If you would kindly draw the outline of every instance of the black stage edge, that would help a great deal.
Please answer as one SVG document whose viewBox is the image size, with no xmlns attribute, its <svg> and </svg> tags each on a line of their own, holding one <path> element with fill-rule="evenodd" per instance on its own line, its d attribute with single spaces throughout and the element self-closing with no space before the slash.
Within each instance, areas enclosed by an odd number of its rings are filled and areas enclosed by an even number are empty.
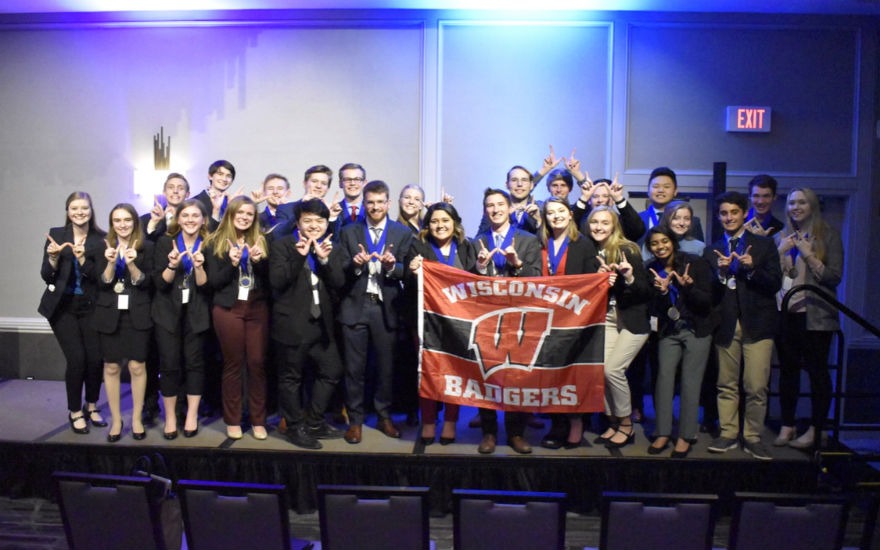
<svg viewBox="0 0 880 550">
<path fill-rule="evenodd" d="M 290 508 L 301 514 L 316 510 L 315 486 L 319 484 L 344 484 L 426 486 L 431 488 L 432 513 L 436 515 L 451 513 L 451 491 L 456 488 L 543 491 L 560 491 L 568 494 L 570 511 L 586 513 L 596 509 L 602 491 L 678 492 L 718 494 L 725 498 L 736 491 L 815 493 L 822 473 L 818 463 L 806 460 L 719 460 L 692 458 L 678 460 L 634 457 L 571 457 L 444 455 L 306 452 L 267 450 L 257 452 L 211 448 L 135 447 L 25 442 L 1 442 L 0 449 L 0 494 L 16 497 L 38 497 L 55 500 L 50 474 L 56 470 L 122 475 L 128 475 L 138 458 L 145 453 L 160 453 L 165 457 L 172 478 L 285 484 L 288 488 Z"/>
</svg>

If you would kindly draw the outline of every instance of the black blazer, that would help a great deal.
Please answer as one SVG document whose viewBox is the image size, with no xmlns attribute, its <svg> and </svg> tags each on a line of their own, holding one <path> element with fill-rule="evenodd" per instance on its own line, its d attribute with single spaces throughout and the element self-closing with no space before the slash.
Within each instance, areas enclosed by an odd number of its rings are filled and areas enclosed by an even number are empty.
<svg viewBox="0 0 880 550">
<path fill-rule="evenodd" d="M 418 276 L 409 269 L 410 262 L 417 256 L 421 255 L 425 261 L 439 261 L 432 245 L 414 237 L 409 253 L 403 262 L 405 270 L 403 304 L 403 317 L 411 327 L 417 327 L 418 287 Z M 464 271 L 476 273 L 476 250 L 470 241 L 464 238 L 463 242 L 457 243 L 456 256 Z"/>
<path fill-rule="evenodd" d="M 317 319 L 312 318 L 310 308 L 313 299 L 312 294 L 310 271 L 306 257 L 300 254 L 295 247 L 297 241 L 291 234 L 272 242 L 268 265 L 268 277 L 273 294 L 273 302 L 271 332 L 272 339 L 287 345 L 297 345 L 319 341 L 331 341 L 334 335 L 334 309 L 333 292 L 344 285 L 343 256 L 342 250 L 337 246 L 332 250 L 326 265 L 316 261 L 316 274 L 319 279 L 318 288 L 321 316 Z"/>
<path fill-rule="evenodd" d="M 365 305 L 368 276 L 368 269 L 354 265 L 352 258 L 359 253 L 359 244 L 368 250 L 366 237 L 367 225 L 363 223 L 350 223 L 341 230 L 339 247 L 341 248 L 345 278 L 345 284 L 342 291 L 338 320 L 343 324 L 350 325 L 356 324 Z M 379 279 L 382 291 L 382 305 L 385 321 L 388 328 L 393 329 L 398 326 L 398 317 L 401 306 L 401 285 L 404 275 L 403 259 L 407 256 L 413 239 L 412 232 L 401 224 L 387 218 L 386 235 L 386 247 L 393 244 L 393 254 L 397 260 L 394 269 L 390 272 L 383 272 Z"/>
<path fill-rule="evenodd" d="M 630 285 L 626 285 L 623 277 L 619 275 L 609 293 L 615 297 L 617 305 L 618 326 L 636 334 L 645 334 L 650 332 L 650 325 L 648 313 L 648 302 L 653 298 L 653 290 L 648 278 L 648 273 L 644 265 L 639 252 L 631 252 L 624 249 L 624 255 L 633 268 L 634 282 Z"/>
<path fill-rule="evenodd" d="M 154 258 L 154 244 L 147 240 L 138 252 L 135 264 L 144 275 L 144 279 L 137 285 L 133 285 L 128 269 L 125 270 L 123 280 L 125 287 L 124 293 L 129 296 L 128 310 L 133 328 L 140 330 L 147 330 L 153 327 L 153 322 L 151 316 L 151 295 Z M 92 276 L 97 283 L 98 290 L 95 310 L 92 320 L 92 324 L 96 331 L 106 334 L 111 334 L 115 332 L 118 326 L 120 311 L 117 307 L 118 303 L 118 295 L 113 291 L 116 280 L 106 283 L 102 280 L 102 275 L 108 263 L 102 249 L 99 256 L 94 259 Z"/>
<path fill-rule="evenodd" d="M 516 229 L 513 239 L 515 249 L 519 258 L 523 264 L 519 270 L 515 270 L 512 266 L 506 265 L 502 273 L 497 273 L 494 261 L 490 260 L 487 266 L 487 276 L 503 276 L 534 277 L 541 276 L 542 272 L 541 264 L 542 260 L 541 251 L 541 244 L 537 237 L 530 233 L 521 229 Z M 476 252 L 479 253 L 481 241 L 489 251 L 496 247 L 487 236 L 487 232 L 479 233 L 474 239 L 473 244 Z"/>
<path fill-rule="evenodd" d="M 703 255 L 711 267 L 713 275 L 713 297 L 720 319 L 720 323 L 715 336 L 715 343 L 720 346 L 729 346 L 733 339 L 737 319 L 741 325 L 743 342 L 751 342 L 774 337 L 778 331 L 779 317 L 775 296 L 782 283 L 782 272 L 777 248 L 772 238 L 757 236 L 745 230 L 742 237 L 746 247 L 751 246 L 750 253 L 753 259 L 753 270 L 749 271 L 740 268 L 736 275 L 736 290 L 731 289 L 719 278 L 717 250 L 727 256 L 727 248 L 724 238 L 705 248 Z"/>
<path fill-rule="evenodd" d="M 162 274 L 168 264 L 168 255 L 173 248 L 173 239 L 167 235 L 160 238 L 154 247 L 153 278 L 154 294 L 151 310 L 153 322 L 169 332 L 176 332 L 180 330 L 181 315 L 184 310 L 180 285 L 184 277 L 184 271 L 181 263 L 176 271 L 174 280 L 170 283 L 165 281 Z M 210 327 L 210 294 L 209 283 L 197 287 L 192 274 L 190 282 L 189 302 L 186 307 L 185 311 L 193 331 L 197 333 L 207 331 Z"/>
<path fill-rule="evenodd" d="M 565 275 L 576 275 L 581 274 L 596 273 L 600 264 L 597 258 L 598 253 L 594 243 L 591 239 L 581 234 L 578 240 L 569 242 L 566 254 L 565 269 Z"/>
<path fill-rule="evenodd" d="M 238 298 L 240 271 L 238 267 L 233 266 L 228 257 L 218 258 L 214 253 L 213 247 L 206 247 L 204 250 L 206 274 L 208 279 L 208 285 L 213 292 L 212 304 L 227 308 L 233 308 Z M 249 297 L 254 298 L 261 296 L 255 292 L 263 292 L 262 296 L 267 298 L 269 293 L 268 274 L 268 261 L 264 259 L 256 263 L 251 262 L 253 277 L 253 284 Z"/>
<path fill-rule="evenodd" d="M 74 274 L 73 262 L 76 260 L 70 247 L 65 247 L 61 252 L 58 259 L 57 270 L 51 266 L 46 249 L 50 242 L 46 239 L 43 249 L 43 257 L 41 267 L 41 276 L 47 286 L 43 294 L 37 311 L 51 321 L 55 314 L 69 283 Z M 92 274 L 94 269 L 92 264 L 97 251 L 103 251 L 106 246 L 104 242 L 105 233 L 100 232 L 91 232 L 86 236 L 84 264 L 80 266 L 81 278 L 81 286 L 85 297 L 93 303 L 98 289 Z M 49 234 L 59 245 L 65 242 L 73 242 L 73 226 L 67 225 L 62 227 L 51 228 Z"/>
<path fill-rule="evenodd" d="M 694 280 L 693 284 L 680 288 L 677 303 L 673 304 L 671 292 L 663 296 L 655 287 L 650 309 L 652 315 L 656 316 L 658 320 L 658 333 L 661 337 L 674 331 L 675 322 L 668 317 L 668 309 L 674 305 L 679 310 L 680 319 L 689 321 L 697 337 L 703 337 L 711 335 L 718 322 L 718 315 L 713 306 L 713 273 L 708 263 L 702 257 L 679 251 L 675 253 L 674 268 L 677 273 L 683 274 L 689 264 L 688 274 Z M 653 280 L 653 274 L 649 273 L 649 279 Z M 672 284 L 678 285 L 673 278 Z"/>
<path fill-rule="evenodd" d="M 626 203 L 622 208 L 617 208 L 618 215 L 624 235 L 627 239 L 637 243 L 644 236 L 647 229 L 645 223 L 642 218 L 632 205 L 628 199 Z M 586 226 L 586 220 L 591 209 L 588 203 L 586 209 L 580 207 L 580 201 L 572 207 L 573 218 L 576 224 L 585 235 L 590 235 L 589 227 Z"/>
<path fill-rule="evenodd" d="M 154 231 L 147 233 L 148 227 L 151 217 L 150 213 L 147 213 L 140 216 L 140 223 L 146 239 L 155 244 L 159 238 L 167 233 L 167 223 L 165 217 L 164 217 L 158 222 Z"/>
</svg>

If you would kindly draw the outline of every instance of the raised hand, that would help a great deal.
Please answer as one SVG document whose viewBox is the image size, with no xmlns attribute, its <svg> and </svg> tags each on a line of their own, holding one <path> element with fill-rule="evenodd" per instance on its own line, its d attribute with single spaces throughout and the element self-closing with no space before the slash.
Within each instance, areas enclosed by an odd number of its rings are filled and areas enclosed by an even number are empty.
<svg viewBox="0 0 880 550">
<path fill-rule="evenodd" d="M 554 149 L 552 143 L 549 147 L 550 154 L 544 158 L 541 170 L 541 173 L 545 175 L 558 165 L 565 157 L 557 158 Z"/>
<path fill-rule="evenodd" d="M 265 257 L 265 253 L 261 246 L 256 244 L 252 246 L 245 245 L 248 249 L 250 261 L 255 262 L 261 261 Z"/>
<path fill-rule="evenodd" d="M 74 256 L 79 262 L 81 265 L 84 261 L 85 253 L 85 243 L 86 239 L 85 237 L 79 242 L 75 242 L 71 247 Z"/>
<path fill-rule="evenodd" d="M 300 235 L 300 237 L 295 246 L 296 251 L 302 256 L 306 256 L 309 254 L 312 242 L 312 239 L 307 239 L 304 235 Z"/>
<path fill-rule="evenodd" d="M 168 268 L 173 270 L 177 269 L 180 263 L 182 256 L 178 250 L 175 242 L 172 249 L 168 255 Z"/>
<path fill-rule="evenodd" d="M 250 192 L 250 197 L 256 205 L 264 201 L 267 201 L 269 196 L 268 194 L 264 193 L 262 189 Z"/>
<path fill-rule="evenodd" d="M 120 252 L 125 259 L 126 263 L 130 265 L 134 263 L 138 256 L 136 248 L 126 246 L 122 246 Z"/>
<path fill-rule="evenodd" d="M 150 222 L 157 223 L 162 220 L 165 216 L 165 210 L 159 200 L 159 195 L 154 195 L 154 203 L 152 208 L 150 212 Z"/>
<path fill-rule="evenodd" d="M 761 225 L 756 218 L 752 218 L 744 224 L 744 228 L 751 233 L 760 236 L 767 236 L 772 230 L 772 228 L 764 229 Z"/>
<path fill-rule="evenodd" d="M 743 254 L 739 254 L 734 251 L 731 255 L 737 258 L 742 266 L 747 269 L 752 269 L 754 266 L 753 259 L 750 253 L 752 245 L 748 245 Z"/>
<path fill-rule="evenodd" d="M 454 196 L 450 194 L 442 187 L 441 188 L 441 202 L 443 202 L 451 205 L 454 201 Z"/>
<path fill-rule="evenodd" d="M 522 263 L 519 258 L 515 248 L 515 239 L 511 238 L 511 243 L 508 247 L 501 251 L 505 256 L 507 263 L 517 268 L 521 267 Z"/>
<path fill-rule="evenodd" d="M 805 258 L 811 254 L 812 250 L 812 238 L 804 236 L 797 231 L 793 236 L 795 237 L 794 241 L 794 245 L 798 248 L 799 253 Z"/>
<path fill-rule="evenodd" d="M 231 262 L 234 267 L 238 267 L 241 259 L 242 253 L 242 249 L 239 244 L 234 242 L 230 239 L 226 239 L 229 245 L 229 250 L 228 255 Z"/>
<path fill-rule="evenodd" d="M 668 291 L 669 286 L 672 277 L 675 272 L 674 271 L 666 276 L 667 277 L 662 277 L 659 273 L 652 268 L 649 268 L 649 271 L 654 275 L 654 279 L 653 283 L 655 288 L 664 294 Z"/>
<path fill-rule="evenodd" d="M 104 241 L 106 246 L 104 254 L 105 259 L 110 263 L 115 262 L 117 258 L 119 253 L 118 249 L 110 245 L 109 241 L 105 238 Z"/>
<path fill-rule="evenodd" d="M 588 203 L 593 195 L 597 188 L 594 184 L 590 177 L 588 172 L 583 174 L 582 182 L 580 185 L 581 195 L 580 200 L 584 202 L 584 203 Z"/>
<path fill-rule="evenodd" d="M 193 266 L 195 268 L 203 267 L 205 259 L 203 254 L 201 250 L 201 245 L 189 253 L 192 260 Z"/>
<path fill-rule="evenodd" d="M 622 201 L 624 198 L 624 185 L 618 182 L 619 173 L 615 173 L 615 175 L 611 185 L 609 187 L 609 192 L 612 199 L 615 203 Z"/>
<path fill-rule="evenodd" d="M 317 257 L 322 260 L 326 260 L 329 256 L 332 251 L 333 246 L 332 241 L 332 234 L 329 234 L 324 240 L 323 242 L 319 242 L 315 241 L 313 243 L 314 250 Z"/>
<path fill-rule="evenodd" d="M 675 278 L 680 286 L 684 287 L 693 284 L 694 280 L 692 278 L 689 274 L 689 270 L 690 264 L 687 264 L 683 273 L 679 275 L 675 270 L 671 273 Z"/>
<path fill-rule="evenodd" d="M 715 249 L 713 251 L 717 257 L 717 265 L 722 275 L 726 275 L 728 271 L 733 260 L 734 252 L 730 255 L 725 255 L 719 250 Z"/>
<path fill-rule="evenodd" d="M 360 266 L 365 265 L 371 261 L 374 255 L 367 253 L 362 244 L 358 244 L 359 251 L 352 259 L 355 265 Z"/>
<path fill-rule="evenodd" d="M 563 159 L 566 168 L 571 175 L 578 181 L 589 180 L 589 175 L 581 171 L 581 162 L 575 158 L 576 151 L 573 147 L 570 157 L 567 159 Z M 593 185 L 591 181 L 589 185 Z"/>
<path fill-rule="evenodd" d="M 396 263 L 396 259 L 393 253 L 393 243 L 389 243 L 382 255 L 376 257 L 386 271 L 392 271 L 394 268 Z"/>
<path fill-rule="evenodd" d="M 480 249 L 477 255 L 477 260 L 478 266 L 481 270 L 486 268 L 488 264 L 491 260 L 497 250 L 496 248 L 491 251 L 486 248 L 485 244 L 482 239 L 479 239 Z"/>
<path fill-rule="evenodd" d="M 624 257 L 617 265 L 617 269 L 618 273 L 624 277 L 625 281 L 630 284 L 634 281 L 633 267 Z"/>
</svg>

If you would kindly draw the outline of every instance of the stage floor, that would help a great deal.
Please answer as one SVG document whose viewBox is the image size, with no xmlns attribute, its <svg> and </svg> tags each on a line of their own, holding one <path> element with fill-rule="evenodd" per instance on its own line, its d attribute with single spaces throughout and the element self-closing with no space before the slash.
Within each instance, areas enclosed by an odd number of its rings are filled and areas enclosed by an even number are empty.
<svg viewBox="0 0 880 550">
<path fill-rule="evenodd" d="M 483 455 L 476 453 L 482 431 L 467 426 L 476 409 L 462 408 L 455 443 L 445 446 L 436 443 L 426 447 L 419 442 L 419 426 L 406 426 L 402 416 L 394 417 L 402 432 L 401 439 L 388 438 L 373 428 L 374 418 L 367 419 L 362 444 L 351 445 L 340 439 L 322 441 L 324 449 L 315 451 L 298 448 L 287 441 L 270 419 L 269 439 L 258 442 L 248 431 L 241 440 L 227 439 L 222 417 L 201 418 L 198 436 L 167 441 L 162 436 L 162 422 L 148 428 L 146 440 L 136 441 L 131 437 L 129 386 L 123 384 L 123 438 L 115 444 L 106 443 L 107 428 L 93 428 L 88 435 L 73 434 L 67 421 L 64 385 L 61 381 L 0 380 L 0 495 L 52 498 L 51 471 L 62 470 L 128 475 L 139 456 L 161 453 L 174 479 L 204 479 L 287 484 L 292 508 L 300 514 L 315 509 L 315 486 L 321 483 L 426 486 L 432 491 L 432 512 L 449 513 L 452 488 L 548 491 L 563 491 L 569 494 L 569 509 L 580 512 L 594 510 L 603 490 L 731 494 L 735 491 L 816 492 L 820 468 L 809 454 L 790 448 L 772 447 L 774 435 L 768 428 L 762 437 L 774 460 L 758 461 L 738 448 L 719 455 L 706 451 L 712 437 L 702 433 L 686 459 L 669 459 L 671 448 L 662 455 L 647 455 L 651 424 L 637 424 L 635 443 L 618 450 L 590 443 L 596 433 L 587 431 L 581 448 L 546 450 L 537 445 L 547 429 L 527 428 L 526 437 L 535 449 L 531 455 L 519 455 L 507 446 L 503 428 L 495 454 Z M 99 403 L 107 420 L 110 416 L 103 395 Z"/>
</svg>

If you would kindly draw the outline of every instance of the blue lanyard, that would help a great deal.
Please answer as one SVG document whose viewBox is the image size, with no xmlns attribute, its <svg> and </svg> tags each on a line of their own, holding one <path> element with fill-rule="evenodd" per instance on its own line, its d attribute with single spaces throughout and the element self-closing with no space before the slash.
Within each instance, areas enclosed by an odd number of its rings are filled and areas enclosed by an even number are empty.
<svg viewBox="0 0 880 550">
<path fill-rule="evenodd" d="M 437 247 L 433 238 L 429 237 L 430 244 L 435 254 L 437 261 L 449 266 L 454 267 L 455 260 L 457 252 L 457 244 L 454 239 L 451 241 L 449 257 L 444 257 L 439 247 Z"/>
<path fill-rule="evenodd" d="M 673 305 L 676 305 L 678 301 L 679 289 L 674 285 L 675 281 L 670 281 L 670 282 L 667 288 L 671 298 Z M 658 261 L 652 262 L 652 266 L 657 273 L 661 278 L 666 278 L 668 275 L 664 265 Z"/>
<path fill-rule="evenodd" d="M 380 237 L 376 243 L 373 243 L 372 232 L 372 228 L 366 223 L 364 227 L 366 241 L 368 250 L 371 254 L 376 253 L 380 255 L 383 254 L 385 246 L 387 231 L 387 225 L 382 231 Z M 378 261 L 378 258 L 373 257 L 370 261 Z"/>
<path fill-rule="evenodd" d="M 511 224 L 500 246 L 502 251 L 508 248 L 512 244 L 514 235 L 516 231 L 516 227 Z M 496 253 L 493 257 L 493 261 L 496 267 L 496 271 L 502 271 L 506 264 L 506 257 L 503 253 L 500 256 Z M 494 238 L 494 234 L 490 229 L 486 234 L 486 240 L 489 245 L 494 247 L 495 242 Z"/>
<path fill-rule="evenodd" d="M 570 237 L 566 236 L 558 251 L 555 250 L 555 239 L 548 239 L 548 266 L 550 275 L 556 275 L 561 259 L 565 256 L 569 243 Z"/>
<path fill-rule="evenodd" d="M 183 263 L 185 275 L 190 275 L 193 269 L 193 263 L 190 255 L 182 255 L 181 262 Z M 187 250 L 184 241 L 182 232 L 177 235 L 176 240 L 179 252 L 182 254 Z M 202 241 L 202 237 L 198 236 L 192 248 L 193 251 L 198 250 Z"/>
</svg>

